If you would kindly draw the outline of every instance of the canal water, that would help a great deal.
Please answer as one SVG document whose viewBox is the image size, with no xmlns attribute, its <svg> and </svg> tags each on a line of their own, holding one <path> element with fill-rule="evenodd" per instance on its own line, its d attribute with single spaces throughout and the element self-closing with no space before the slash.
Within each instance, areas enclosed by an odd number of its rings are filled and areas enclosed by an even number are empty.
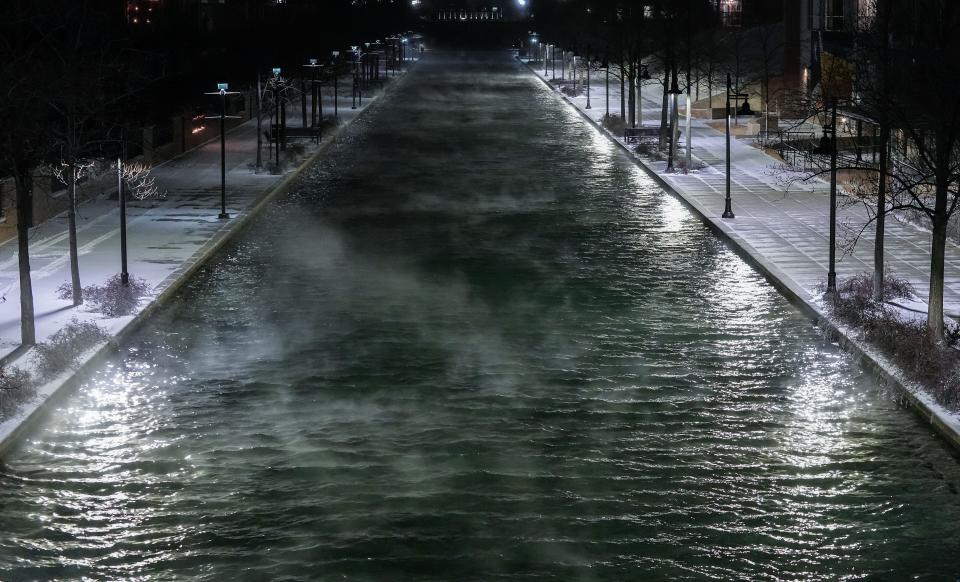
<svg viewBox="0 0 960 582">
<path fill-rule="evenodd" d="M 927 425 L 876 387 L 876 380 L 822 335 L 753 269 L 505 53 L 433 53 L 279 200 L 50 417 L 0 471 L 0 580 L 380 580 L 905 579 L 955 579 L 960 573 L 960 464 Z"/>
</svg>

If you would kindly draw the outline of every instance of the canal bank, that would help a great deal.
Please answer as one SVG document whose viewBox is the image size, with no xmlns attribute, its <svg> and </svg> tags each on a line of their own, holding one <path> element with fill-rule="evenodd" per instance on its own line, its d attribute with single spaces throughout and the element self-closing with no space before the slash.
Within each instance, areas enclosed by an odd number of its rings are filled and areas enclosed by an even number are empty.
<svg viewBox="0 0 960 582">
<path fill-rule="evenodd" d="M 723 208 L 723 192 L 715 188 L 705 188 L 695 191 L 690 187 L 701 183 L 691 180 L 684 180 L 681 174 L 665 172 L 663 163 L 655 163 L 634 153 L 621 137 L 614 135 L 597 120 L 598 112 L 591 114 L 584 106 L 555 88 L 544 75 L 517 57 L 518 61 L 596 129 L 611 140 L 665 189 L 673 193 L 701 218 L 716 234 L 725 240 L 786 296 L 847 351 L 873 370 L 884 384 L 897 390 L 909 406 L 926 421 L 960 453 L 960 414 L 948 410 L 939 404 L 920 386 L 913 382 L 892 362 L 862 340 L 859 333 L 831 317 L 819 296 L 814 294 L 810 272 L 821 272 L 821 267 L 814 261 L 798 265 L 796 255 L 811 255 L 809 248 L 800 250 L 799 245 L 811 246 L 822 245 L 822 237 L 812 235 L 793 244 L 770 245 L 766 240 L 758 244 L 751 235 L 758 229 L 752 224 L 742 231 L 734 226 L 736 219 L 723 219 L 718 211 Z M 753 211 L 747 220 L 767 222 L 760 227 L 765 230 L 810 231 L 809 222 L 823 218 L 814 215 L 776 214 Z M 735 215 L 747 210 L 740 197 L 735 195 Z M 694 139 L 694 160 L 711 159 L 698 150 Z M 759 189 L 770 187 L 758 181 L 753 187 Z M 722 168 L 707 167 L 707 171 L 722 172 Z M 783 268 L 782 262 L 789 264 L 792 270 Z M 899 241 L 892 237 L 892 247 Z M 740 171 L 734 161 L 734 170 Z"/>
<path fill-rule="evenodd" d="M 53 291 L 61 278 L 69 280 L 69 266 L 63 257 L 33 263 L 34 295 L 38 311 L 38 341 L 42 342 L 64 327 L 78 321 L 95 323 L 105 330 L 109 338 L 81 354 L 72 367 L 36 386 L 36 397 L 21 406 L 17 413 L 0 423 L 0 458 L 8 455 L 48 412 L 125 340 L 171 299 L 192 276 L 271 202 L 288 191 L 291 184 L 336 142 L 341 133 L 380 104 L 418 61 L 413 59 L 400 77 L 387 77 L 381 90 L 362 99 L 354 110 L 349 107 L 350 97 L 325 95 L 322 110 L 333 111 L 335 103 L 340 106 L 339 122 L 325 132 L 320 143 L 296 153 L 294 143 L 282 160 L 287 169 L 276 175 L 253 173 L 257 140 L 255 119 L 228 132 L 231 157 L 228 173 L 228 222 L 217 219 L 212 206 L 219 192 L 219 140 L 213 140 L 153 169 L 153 173 L 166 197 L 154 206 L 128 209 L 128 228 L 131 276 L 144 281 L 151 291 L 131 315 L 111 318 L 77 307 L 60 307 Z M 103 257 L 120 252 L 115 246 L 119 230 L 104 232 L 101 222 L 116 215 L 109 200 L 101 199 L 79 206 L 78 234 L 81 256 L 81 277 L 88 282 L 112 275 L 117 263 Z M 45 254 L 65 239 L 65 220 L 62 215 L 36 228 L 30 246 L 34 254 L 39 247 Z M 4 366 L 18 368 L 37 375 L 36 350 L 19 350 L 7 356 Z M 19 324 L 18 304 L 12 301 L 1 304 L 2 315 Z M 292 127 L 302 123 L 296 111 L 291 111 L 288 122 Z M 10 241 L 7 250 L 16 258 L 15 241 Z M 144 222 L 154 231 L 143 235 Z M 8 268 L 15 260 L 7 259 Z"/>
</svg>

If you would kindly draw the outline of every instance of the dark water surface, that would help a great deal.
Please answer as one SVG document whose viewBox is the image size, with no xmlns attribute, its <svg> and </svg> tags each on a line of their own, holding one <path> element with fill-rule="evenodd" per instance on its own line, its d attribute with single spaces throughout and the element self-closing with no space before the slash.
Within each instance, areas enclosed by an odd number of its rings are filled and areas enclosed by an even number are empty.
<svg viewBox="0 0 960 582">
<path fill-rule="evenodd" d="M 433 54 L 263 217 L 207 267 L 186 290 L 36 432 L 0 473 L 0 579 L 396 580 L 895 579 L 956 579 L 960 573 L 960 465 L 926 425 L 875 387 L 875 380 L 827 341 L 761 277 L 726 248 L 695 218 L 503 53 Z"/>
</svg>

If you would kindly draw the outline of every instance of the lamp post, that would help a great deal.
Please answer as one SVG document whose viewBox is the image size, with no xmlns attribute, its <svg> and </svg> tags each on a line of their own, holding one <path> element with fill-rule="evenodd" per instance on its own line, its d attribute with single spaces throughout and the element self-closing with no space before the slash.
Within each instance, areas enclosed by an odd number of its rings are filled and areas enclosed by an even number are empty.
<svg viewBox="0 0 960 582">
<path fill-rule="evenodd" d="M 725 128 L 726 169 L 725 192 L 725 209 L 721 216 L 725 219 L 730 219 L 735 218 L 732 208 L 731 193 L 731 143 L 730 138 L 731 126 L 731 107 L 730 102 L 731 98 L 736 99 L 747 95 L 740 93 L 732 93 L 731 88 L 731 77 L 729 72 L 726 77 Z"/>
<path fill-rule="evenodd" d="M 592 109 L 591 101 L 590 86 L 590 57 L 589 50 L 584 59 L 585 67 L 586 83 L 587 103 L 585 109 Z"/>
<path fill-rule="evenodd" d="M 319 113 L 320 121 L 322 122 L 322 97 L 318 83 L 319 70 L 321 66 L 316 58 L 310 58 L 308 64 L 303 66 L 311 69 L 311 120 L 310 127 L 316 128 L 318 123 L 317 117 L 318 113 L 318 101 L 319 103 Z"/>
<path fill-rule="evenodd" d="M 340 51 L 331 51 L 332 59 L 332 63 L 334 86 L 334 116 L 335 120 L 338 119 L 338 83 L 339 71 L 338 62 L 340 54 Z"/>
<path fill-rule="evenodd" d="M 548 57 L 549 49 L 551 45 L 548 43 L 543 43 L 541 44 L 543 51 L 543 60 L 544 72 L 543 74 L 546 79 L 548 72 Z"/>
<path fill-rule="evenodd" d="M 218 83 L 218 92 L 204 93 L 207 95 L 220 95 L 220 112 L 219 117 L 220 121 L 221 185 L 221 211 L 217 218 L 222 219 L 229 219 L 230 215 L 226 211 L 225 165 L 225 119 L 228 117 L 225 112 L 226 108 L 226 95 L 240 94 L 235 91 L 228 91 L 228 83 Z M 237 118 L 240 116 L 228 116 L 231 118 Z"/>
<path fill-rule="evenodd" d="M 360 66 L 361 64 L 361 74 L 362 88 L 366 90 L 369 86 L 370 77 L 371 79 L 370 71 L 372 59 L 372 54 L 370 50 L 370 42 L 366 42 L 362 44 L 364 48 L 361 55 Z"/>
<path fill-rule="evenodd" d="M 609 56 L 607 55 L 603 63 L 605 71 L 605 118 L 609 118 L 610 105 L 609 92 L 610 69 L 610 65 Z"/>
<path fill-rule="evenodd" d="M 836 272 L 835 268 L 836 258 L 836 215 L 837 183 L 837 100 L 833 99 L 831 105 L 831 122 L 829 128 L 831 136 L 830 167 L 830 193 L 829 200 L 830 204 L 829 215 L 829 260 L 827 282 L 827 294 L 836 297 Z M 824 131 L 829 130 L 825 126 Z"/>
<path fill-rule="evenodd" d="M 670 113 L 669 134 L 668 157 L 666 172 L 674 172 L 674 164 L 678 110 L 678 96 L 681 92 L 678 87 L 677 71 L 673 70 L 671 87 L 669 91 L 670 99 Z"/>
<path fill-rule="evenodd" d="M 275 164 L 278 171 L 280 166 L 280 145 L 282 136 L 284 129 L 281 119 L 281 111 L 286 109 L 282 106 L 283 92 L 283 80 L 281 76 L 281 67 L 273 67 L 272 72 L 273 76 L 271 80 L 274 96 L 275 124 L 274 138 Z"/>
<path fill-rule="evenodd" d="M 357 109 L 358 77 L 357 79 L 358 70 L 359 49 L 356 45 L 351 47 L 352 57 L 352 70 L 353 74 L 352 93 L 352 102 L 351 109 Z"/>
</svg>

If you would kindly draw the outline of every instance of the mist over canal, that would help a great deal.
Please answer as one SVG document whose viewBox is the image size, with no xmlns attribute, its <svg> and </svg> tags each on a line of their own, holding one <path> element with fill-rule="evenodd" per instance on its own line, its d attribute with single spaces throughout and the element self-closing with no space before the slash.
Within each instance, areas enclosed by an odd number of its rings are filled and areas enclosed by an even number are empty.
<svg viewBox="0 0 960 582">
<path fill-rule="evenodd" d="M 960 466 L 929 428 L 875 387 L 876 383 L 687 210 L 503 52 L 429 54 L 389 97 L 349 130 L 296 185 L 202 271 L 187 289 L 56 411 L 8 462 L 0 476 L 0 578 L 7 579 L 471 579 L 615 580 L 653 578 L 833 579 L 919 575 L 953 579 L 960 571 Z"/>
</svg>

